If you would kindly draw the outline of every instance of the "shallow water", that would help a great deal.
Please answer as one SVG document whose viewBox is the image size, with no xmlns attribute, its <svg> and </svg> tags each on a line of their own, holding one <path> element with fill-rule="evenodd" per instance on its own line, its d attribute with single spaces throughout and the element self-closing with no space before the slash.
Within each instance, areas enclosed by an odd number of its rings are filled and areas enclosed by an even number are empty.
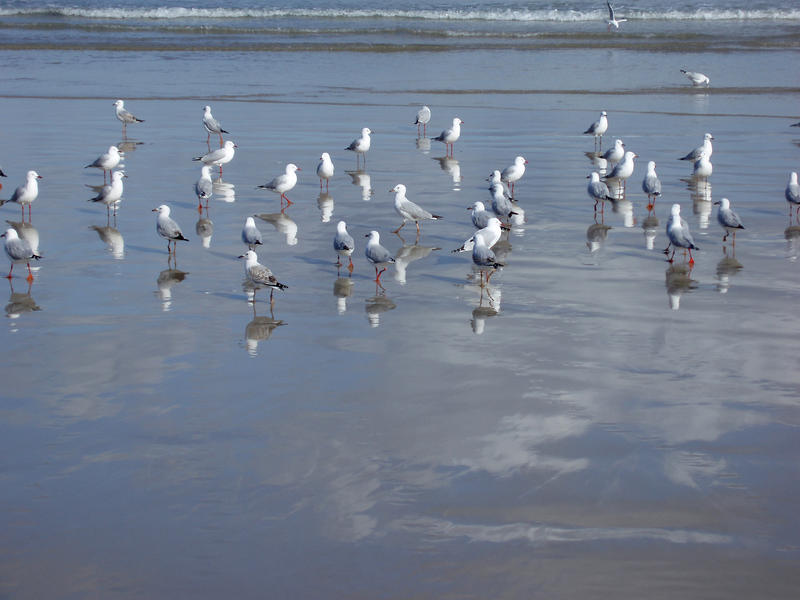
<svg viewBox="0 0 800 600">
<path fill-rule="evenodd" d="M 403 53 L 3 51 L 3 198 L 31 167 L 44 175 L 32 213 L 43 258 L 30 291 L 16 266 L 0 340 L 4 351 L 2 418 L 2 592 L 10 597 L 264 597 L 441 597 L 570 598 L 608 590 L 622 597 L 792 597 L 797 589 L 798 397 L 796 349 L 799 246 L 782 196 L 789 170 L 797 170 L 796 49 L 680 54 L 613 49 L 594 52 L 463 50 Z M 482 291 L 468 256 L 449 253 L 473 232 L 465 207 L 489 199 L 484 178 L 519 154 L 531 161 L 516 191 L 527 220 L 510 231 L 502 249 L 506 265 Z M 610 113 L 606 147 L 618 135 L 640 156 L 624 202 L 596 216 L 585 193 L 592 139 L 580 134 L 603 108 Z M 105 242 L 106 210 L 87 202 L 101 175 L 82 167 L 121 136 L 111 103 L 117 97 L 146 122 L 128 127 L 125 193 L 115 223 L 125 247 Z M 376 228 L 391 251 L 415 244 L 411 225 L 398 239 L 390 186 L 406 183 L 410 198 L 446 218 L 425 225 L 405 269 L 389 268 L 377 289 L 363 254 L 364 233 Z M 200 119 L 207 102 L 239 147 L 206 212 L 198 213 L 192 187 L 200 169 L 188 159 L 207 151 Z M 277 296 L 272 314 L 261 290 L 254 308 L 242 286 L 240 227 L 251 214 L 272 215 L 257 222 L 266 239 L 258 255 L 289 288 Z M 693 270 L 664 261 L 664 227 L 671 203 L 679 202 L 700 247 Z M 692 167 L 676 159 L 700 143 L 705 130 L 715 134 L 711 191 L 694 197 L 684 181 Z M 459 115 L 466 123 L 451 164 L 439 143 L 420 144 L 411 121 L 422 102 L 432 106 L 431 136 Z M 165 202 L 191 242 L 180 245 L 172 272 L 151 209 Z M 655 209 L 655 238 L 648 250 L 646 199 L 639 189 L 647 160 L 655 160 L 665 190 Z M 282 218 L 276 195 L 256 189 L 293 161 L 304 170 Z M 724 247 L 709 199 L 729 197 L 748 228 Z M 358 244 L 352 277 L 336 268 L 331 243 L 337 220 L 345 219 Z M 368 186 L 354 185 L 355 157 L 342 150 L 365 124 L 376 131 L 367 161 Z M 700 61 L 713 76 L 709 91 L 691 91 L 677 69 Z M 330 151 L 338 171 L 323 199 L 313 172 L 320 152 Z M 205 248 L 195 230 L 201 218 L 213 221 L 213 237 Z M 3 218 L 19 220 L 17 205 L 0 207 Z"/>
</svg>

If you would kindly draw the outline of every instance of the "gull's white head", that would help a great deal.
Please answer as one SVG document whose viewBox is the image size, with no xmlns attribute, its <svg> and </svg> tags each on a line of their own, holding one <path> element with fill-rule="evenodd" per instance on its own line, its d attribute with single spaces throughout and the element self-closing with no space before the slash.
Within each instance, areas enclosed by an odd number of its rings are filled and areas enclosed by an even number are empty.
<svg viewBox="0 0 800 600">
<path fill-rule="evenodd" d="M 371 134 L 372 132 L 370 128 L 366 127 L 363 127 L 361 131 L 362 136 L 367 136 Z"/>
<path fill-rule="evenodd" d="M 31 170 L 27 172 L 26 176 L 28 180 L 40 179 L 42 178 L 36 171 L 32 170 Z"/>
<path fill-rule="evenodd" d="M 119 99 L 112 104 L 118 109 L 122 109 L 124 105 L 124 104 L 123 100 Z"/>
<path fill-rule="evenodd" d="M 364 236 L 369 238 L 368 244 L 375 244 L 379 243 L 380 237 L 380 235 L 378 231 L 372 230 L 366 236 Z"/>
<path fill-rule="evenodd" d="M 798 176 L 797 172 L 791 172 L 790 175 L 790 183 L 793 184 L 797 184 L 798 182 Z"/>
<path fill-rule="evenodd" d="M 656 165 L 655 161 L 649 161 L 647 165 L 648 172 L 654 172 L 655 170 Z"/>
<path fill-rule="evenodd" d="M 161 205 L 151 210 L 153 211 L 151 212 L 157 212 L 159 216 L 169 216 L 170 212 L 170 210 L 169 206 L 165 205 Z"/>
<path fill-rule="evenodd" d="M 714 139 L 711 133 L 705 133 L 704 136 L 704 140 L 707 141 L 712 140 Z"/>
<path fill-rule="evenodd" d="M 515 159 L 515 164 L 518 165 L 524 165 L 528 164 L 528 161 L 522 156 L 517 156 Z"/>
<path fill-rule="evenodd" d="M 229 140 L 228 140 L 224 142 L 224 147 L 226 150 L 230 150 L 238 147 L 233 141 Z"/>
<path fill-rule="evenodd" d="M 285 168 L 285 172 L 288 174 L 293 173 L 301 169 L 298 167 L 293 163 L 288 163 Z"/>
<path fill-rule="evenodd" d="M 721 198 L 719 202 L 720 208 L 720 209 L 724 210 L 729 209 L 730 205 L 730 202 L 728 198 Z"/>
<path fill-rule="evenodd" d="M 393 187 L 390 191 L 391 192 L 396 192 L 396 193 L 404 196 L 406 192 L 406 186 L 403 184 L 397 184 L 397 185 Z"/>
<path fill-rule="evenodd" d="M 592 183 L 599 182 L 600 177 L 598 172 L 596 171 L 594 172 L 592 172 L 590 176 L 591 180 Z"/>
<path fill-rule="evenodd" d="M 18 235 L 15 229 L 11 228 L 8 228 L 2 236 L 0 236 L 5 238 L 8 240 L 13 240 L 18 239 Z"/>
<path fill-rule="evenodd" d="M 671 215 L 677 217 L 680 215 L 680 205 L 676 203 L 672 205 L 671 210 Z"/>
<path fill-rule="evenodd" d="M 342 220 L 337 223 L 337 231 L 340 233 L 346 233 L 346 222 Z"/>
<path fill-rule="evenodd" d="M 323 152 L 320 157 L 320 160 L 325 161 L 331 161 L 329 153 L 325 152 Z"/>
<path fill-rule="evenodd" d="M 467 209 L 468 210 L 479 211 L 483 211 L 485 210 L 485 206 L 483 202 L 479 201 L 475 201 L 472 206 Z"/>
</svg>

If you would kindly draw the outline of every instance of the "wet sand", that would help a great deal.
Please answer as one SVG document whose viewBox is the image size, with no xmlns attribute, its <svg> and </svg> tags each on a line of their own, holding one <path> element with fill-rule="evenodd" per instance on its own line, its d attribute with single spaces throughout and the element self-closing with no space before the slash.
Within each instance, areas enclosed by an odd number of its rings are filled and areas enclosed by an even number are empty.
<svg viewBox="0 0 800 600">
<path fill-rule="evenodd" d="M 661 91 L 644 78 L 674 62 L 660 54 L 609 52 L 604 65 L 634 65 L 630 87 L 603 83 L 570 52 L 528 63 L 516 82 L 501 68 L 504 93 L 491 93 L 495 66 L 516 53 L 444 54 L 415 82 L 419 56 L 290 54 L 225 56 L 70 54 L 39 53 L 34 77 L 26 79 L 17 53 L 7 53 L 13 87 L 3 99 L 3 198 L 34 168 L 44 176 L 32 211 L 43 257 L 30 291 L 16 266 L 0 342 L 3 349 L 3 591 L 13 597 L 165 596 L 314 597 L 530 597 L 532 589 L 557 599 L 611 589 L 620 597 L 792 597 L 798 583 L 796 498 L 797 404 L 796 342 L 799 247 L 782 197 L 789 171 L 797 169 L 796 96 L 779 85 L 791 53 L 710 56 L 720 68 L 731 63 L 756 78 L 698 92 L 686 89 L 679 75 Z M 449 253 L 473 232 L 465 207 L 489 199 L 484 178 L 521 153 L 531 162 L 516 192 L 526 218 L 502 240 L 505 266 L 482 291 L 468 256 Z M 640 156 L 624 202 L 596 216 L 585 190 L 593 139 L 580 135 L 603 108 L 610 113 L 606 146 L 619 136 Z M 128 127 L 125 194 L 115 222 L 125 248 L 109 243 L 105 208 L 86 201 L 102 177 L 84 166 L 121 136 L 111 103 L 118 96 L 146 122 Z M 192 189 L 200 168 L 189 159 L 206 151 L 201 107 L 208 103 L 239 147 L 206 211 L 198 212 Z M 254 308 L 244 290 L 239 233 L 246 216 L 255 215 L 266 240 L 258 255 L 286 285 L 271 313 L 263 290 Z M 671 203 L 679 202 L 700 247 L 693 269 L 664 262 L 664 228 Z M 400 224 L 388 189 L 405 182 L 409 197 L 445 219 L 424 225 L 416 247 L 411 225 L 400 239 L 389 232 Z M 711 189 L 694 198 L 685 181 L 691 166 L 676 159 L 700 143 L 706 130 L 715 135 Z M 422 101 L 434 110 L 429 137 L 460 115 L 465 129 L 449 165 L 441 143 L 420 143 L 411 122 Z M 364 235 L 375 228 L 389 250 L 419 259 L 384 274 L 382 291 L 363 255 Z M 639 190 L 647 160 L 655 160 L 665 191 L 656 204 L 653 249 L 647 248 L 645 195 Z M 191 242 L 180 244 L 172 270 L 151 209 L 165 202 Z M 286 161 L 302 167 L 292 206 L 281 215 L 278 196 L 255 188 L 282 172 Z M 364 125 L 376 130 L 366 166 L 371 194 L 354 183 L 355 157 L 343 150 Z M 332 241 L 338 219 L 345 219 L 356 241 L 354 274 L 336 270 Z M 728 196 L 747 228 L 725 247 L 710 202 Z M 322 151 L 330 151 L 337 168 L 327 197 L 321 197 L 314 169 Z M 547 94 L 531 93 L 544 78 L 561 73 Z M 195 230 L 214 223 L 208 248 Z M 5 205 L 0 216 L 19 221 L 18 206 Z M 276 86 L 270 77 L 284 70 L 295 75 Z M 569 93 L 596 86 L 603 94 Z M 466 76 L 451 67 L 470 64 Z"/>
</svg>

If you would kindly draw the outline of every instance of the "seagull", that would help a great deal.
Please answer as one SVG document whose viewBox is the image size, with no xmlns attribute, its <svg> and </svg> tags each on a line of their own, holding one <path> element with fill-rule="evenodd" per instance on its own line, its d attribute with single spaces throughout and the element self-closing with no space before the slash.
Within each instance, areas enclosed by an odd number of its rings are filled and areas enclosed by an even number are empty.
<svg viewBox="0 0 800 600">
<path fill-rule="evenodd" d="M 800 214 L 800 185 L 798 182 L 798 176 L 797 172 L 791 172 L 789 181 L 785 190 L 785 199 L 790 203 L 789 208 L 789 213 L 791 217 L 792 204 L 797 205 L 797 213 Z"/>
<path fill-rule="evenodd" d="M 337 230 L 333 242 L 333 247 L 337 254 L 337 266 L 341 266 L 341 257 L 346 255 L 349 259 L 348 270 L 352 272 L 353 266 L 351 255 L 354 250 L 354 240 L 351 235 L 347 232 L 345 221 L 339 221 L 337 225 Z"/>
<path fill-rule="evenodd" d="M 624 157 L 625 149 L 624 151 L 625 146 L 621 139 L 616 139 L 613 147 L 609 149 L 600 157 L 611 163 L 618 163 Z"/>
<path fill-rule="evenodd" d="M 604 182 L 600 181 L 600 177 L 599 173 L 595 171 L 589 175 L 590 181 L 587 187 L 588 196 L 595 202 L 595 210 L 598 202 L 604 202 L 607 200 L 613 201 L 614 199 L 610 194 L 608 187 Z"/>
<path fill-rule="evenodd" d="M 653 204 L 650 200 L 654 201 L 657 197 L 661 195 L 661 183 L 656 173 L 655 169 L 656 163 L 653 161 L 649 161 L 647 167 L 647 172 L 642 183 L 642 189 L 647 194 L 649 203 L 648 206 L 648 210 L 652 209 Z"/>
<path fill-rule="evenodd" d="M 588 129 L 582 133 L 587 134 L 594 135 L 595 144 L 597 145 L 599 137 L 600 147 L 602 147 L 602 136 L 607 130 L 608 126 L 607 111 L 602 111 L 598 120 L 593 123 Z"/>
<path fill-rule="evenodd" d="M 292 190 L 297 183 L 297 178 L 296 171 L 302 170 L 293 163 L 288 163 L 285 168 L 285 173 L 276 177 L 266 184 L 258 186 L 257 187 L 262 189 L 266 189 L 280 194 L 281 201 L 286 200 L 287 206 L 293 204 L 284 193 Z"/>
<path fill-rule="evenodd" d="M 156 229 L 159 235 L 160 235 L 168 240 L 168 253 L 172 254 L 171 244 L 177 241 L 189 241 L 183 235 L 177 223 L 169 216 L 170 212 L 169 206 L 165 205 L 160 205 L 159 207 L 152 209 L 152 212 L 158 212 Z"/>
<path fill-rule="evenodd" d="M 472 206 L 467 208 L 467 210 L 471 211 L 471 218 L 472 222 L 476 228 L 481 229 L 487 226 L 490 218 L 492 218 L 492 213 L 486 210 L 484 203 L 480 201 L 475 201 Z"/>
<path fill-rule="evenodd" d="M 19 237 L 17 232 L 13 227 L 7 229 L 5 233 L 0 236 L 5 238 L 4 249 L 11 263 L 10 271 L 6 277 L 10 280 L 12 277 L 13 267 L 15 263 L 20 263 L 25 262 L 28 269 L 28 282 L 33 281 L 33 276 L 30 267 L 30 260 L 38 260 L 42 257 L 33 251 L 30 243 L 26 240 Z"/>
<path fill-rule="evenodd" d="M 213 184 L 210 173 L 210 166 L 204 164 L 201 168 L 201 173 L 200 178 L 196 181 L 194 189 L 200 204 L 204 199 L 207 203 L 213 194 Z"/>
<path fill-rule="evenodd" d="M 380 234 L 374 230 L 364 236 L 369 238 L 365 248 L 365 256 L 375 267 L 376 277 L 375 281 L 380 284 L 380 275 L 387 269 L 383 265 L 395 263 L 395 260 L 386 248 L 380 244 Z M 378 266 L 383 266 L 379 273 Z"/>
<path fill-rule="evenodd" d="M 625 18 L 616 18 L 615 15 L 614 10 L 610 4 L 609 0 L 606 3 L 608 7 L 609 15 L 606 21 L 608 29 L 610 32 L 612 25 L 615 29 L 619 29 L 619 24 L 628 20 Z"/>
<path fill-rule="evenodd" d="M 394 206 L 398 214 L 403 218 L 403 223 L 392 233 L 398 233 L 406 223 L 408 221 L 415 221 L 418 236 L 420 232 L 419 220 L 438 220 L 442 218 L 441 216 L 432 214 L 406 198 L 406 186 L 403 184 L 398 184 L 388 191 L 395 192 Z"/>
<path fill-rule="evenodd" d="M 22 212 L 22 219 L 24 222 L 24 208 L 27 204 L 29 211 L 29 222 L 31 218 L 31 204 L 38 196 L 38 179 L 42 178 L 35 170 L 29 170 L 26 175 L 26 182 L 17 188 L 8 200 L 0 200 L 0 205 L 11 202 L 20 204 Z"/>
<path fill-rule="evenodd" d="M 705 133 L 703 144 L 697 147 L 680 159 L 678 160 L 695 161 L 697 160 L 705 153 L 709 159 L 713 152 L 713 148 L 711 142 L 714 138 L 711 133 Z"/>
<path fill-rule="evenodd" d="M 354 151 L 356 154 L 358 164 L 359 156 L 363 156 L 365 164 L 366 160 L 366 152 L 370 150 L 371 140 L 370 135 L 372 132 L 367 126 L 361 129 L 361 136 L 353 140 L 348 147 L 344 148 L 347 150 Z"/>
<path fill-rule="evenodd" d="M 489 218 L 487 226 L 477 231 L 458 248 L 452 251 L 452 253 L 459 253 L 473 250 L 475 241 L 475 236 L 479 234 L 482 236 L 487 246 L 491 248 L 498 242 L 502 234 L 502 225 L 499 219 L 495 217 Z"/>
<path fill-rule="evenodd" d="M 455 117 L 450 128 L 444 130 L 436 137 L 432 139 L 445 143 L 446 147 L 446 153 L 448 156 L 452 156 L 454 151 L 454 143 L 459 139 L 461 131 L 460 130 L 460 126 L 464 123 L 460 118 Z"/>
<path fill-rule="evenodd" d="M 262 245 L 262 236 L 256 225 L 252 216 L 248 216 L 245 222 L 241 235 L 243 243 L 248 246 L 248 249 L 252 250 L 255 245 Z"/>
<path fill-rule="evenodd" d="M 612 171 L 603 178 L 606 181 L 622 182 L 623 190 L 623 198 L 625 193 L 625 181 L 633 174 L 634 168 L 634 160 L 638 155 L 631 151 L 626 151 L 622 161 L 616 164 Z"/>
<path fill-rule="evenodd" d="M 334 174 L 334 165 L 328 152 L 323 152 L 320 157 L 320 161 L 316 168 L 316 173 L 320 180 L 320 189 L 322 189 L 323 181 L 325 181 L 325 188 L 328 192 L 328 185 L 330 178 L 332 178 Z"/>
<path fill-rule="evenodd" d="M 693 266 L 694 262 L 691 252 L 692 249 L 698 249 L 689 230 L 687 222 L 680 216 L 680 205 L 676 203 L 672 205 L 671 214 L 667 222 L 666 229 L 666 233 L 671 245 L 673 246 L 672 256 L 667 261 L 672 263 L 675 251 L 677 247 L 688 249 L 690 258 L 689 264 Z M 666 255 L 669 251 L 669 245 L 664 251 Z"/>
<path fill-rule="evenodd" d="M 481 287 L 484 287 L 483 274 L 486 269 L 491 269 L 486 278 L 487 285 L 491 276 L 497 268 L 504 266 L 504 264 L 497 262 L 494 252 L 489 247 L 484 236 L 481 232 L 477 232 L 474 236 L 474 245 L 472 251 L 472 259 L 474 264 L 480 269 L 481 275 Z"/>
<path fill-rule="evenodd" d="M 514 184 L 525 174 L 525 166 L 528 162 L 523 156 L 517 156 L 515 159 L 513 164 L 504 169 L 501 173 L 501 181 L 510 184 L 510 196 L 514 198 Z"/>
<path fill-rule="evenodd" d="M 714 204 L 719 205 L 717 216 L 718 221 L 725 231 L 725 234 L 722 241 L 726 242 L 728 235 L 732 233 L 733 237 L 732 243 L 735 245 L 735 235 L 737 229 L 745 229 L 738 215 L 730 207 L 730 202 L 728 198 L 723 198 L 719 201 L 714 202 Z"/>
<path fill-rule="evenodd" d="M 492 200 L 492 209 L 497 216 L 502 218 L 509 219 L 514 213 L 514 207 L 509 198 L 507 197 L 505 188 L 501 180 L 501 174 L 499 170 L 494 170 L 487 180 L 491 182 L 489 189 Z"/>
<path fill-rule="evenodd" d="M 418 137 L 419 135 L 419 126 L 422 125 L 423 127 L 423 137 L 426 133 L 426 127 L 431 118 L 431 109 L 427 106 L 422 106 L 417 113 L 415 122 L 412 124 L 416 124 L 418 128 Z"/>
<path fill-rule="evenodd" d="M 688 79 L 689 79 L 693 86 L 697 87 L 704 86 L 708 87 L 710 82 L 709 77 L 702 73 L 696 72 L 688 71 L 684 69 L 680 69 L 681 73 L 685 74 Z"/>
<path fill-rule="evenodd" d="M 124 138 L 126 135 L 126 128 L 128 123 L 139 123 L 144 121 L 134 116 L 134 115 L 124 108 L 124 104 L 123 100 L 119 99 L 114 102 L 116 118 L 122 123 L 123 128 L 122 132 Z"/>
<path fill-rule="evenodd" d="M 101 202 L 105 204 L 108 210 L 113 205 L 116 212 L 116 205 L 121 198 L 123 193 L 123 180 L 126 176 L 124 171 L 114 171 L 111 176 L 111 183 L 102 187 L 97 195 L 88 200 L 94 202 Z"/>
<path fill-rule="evenodd" d="M 223 143 L 222 133 L 230 133 L 223 129 L 218 121 L 212 115 L 210 106 L 207 105 L 202 108 L 204 112 L 202 121 L 204 128 L 208 131 L 207 141 L 207 145 L 210 141 L 210 135 L 213 133 L 218 134 L 221 147 Z"/>
<path fill-rule="evenodd" d="M 255 291 L 262 287 L 270 287 L 270 304 L 273 305 L 273 295 L 274 289 L 286 289 L 288 286 L 277 281 L 277 280 L 269 268 L 259 263 L 257 255 L 253 250 L 249 250 L 244 254 L 237 257 L 245 260 L 245 264 L 244 269 L 246 278 L 255 288 L 253 298 L 253 302 L 255 305 Z"/>
<path fill-rule="evenodd" d="M 106 174 L 115 168 L 121 162 L 121 157 L 117 146 L 111 145 L 105 153 L 101 154 L 95 161 L 85 166 L 84 168 L 98 168 L 103 170 L 104 180 L 104 184 L 106 181 Z"/>
<path fill-rule="evenodd" d="M 222 174 L 222 166 L 232 160 L 235 154 L 235 150 L 238 146 L 232 141 L 228 140 L 224 142 L 222 147 L 209 152 L 202 156 L 192 158 L 193 161 L 200 161 L 209 166 L 219 166 L 220 177 Z"/>
<path fill-rule="evenodd" d="M 713 166 L 707 154 L 703 153 L 697 161 L 695 161 L 693 168 L 693 177 L 699 179 L 703 179 L 707 181 L 713 172 Z"/>
</svg>

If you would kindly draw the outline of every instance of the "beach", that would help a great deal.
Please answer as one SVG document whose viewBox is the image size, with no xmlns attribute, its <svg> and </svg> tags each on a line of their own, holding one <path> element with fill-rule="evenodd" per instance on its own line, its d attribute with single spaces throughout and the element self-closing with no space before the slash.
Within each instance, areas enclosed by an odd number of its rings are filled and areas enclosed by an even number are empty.
<svg viewBox="0 0 800 600">
<path fill-rule="evenodd" d="M 30 168 L 42 175 L 32 213 L 41 255 L 29 286 L 24 264 L 15 266 L 0 334 L 3 358 L 0 594 L 10 597 L 571 598 L 609 593 L 624 598 L 794 597 L 798 582 L 798 399 L 797 348 L 800 233 L 783 196 L 790 172 L 799 170 L 797 18 L 711 21 L 642 17 L 609 34 L 596 7 L 580 7 L 595 20 L 492 20 L 478 2 L 481 18 L 339 13 L 324 18 L 296 13 L 174 16 L 3 12 L 1 127 L 2 198 L 8 198 Z M 483 288 L 469 255 L 450 252 L 474 233 L 466 207 L 490 200 L 486 178 L 521 155 L 529 162 L 514 194 L 521 211 L 494 251 L 504 265 Z M 625 200 L 595 211 L 586 190 L 595 140 L 581 132 L 607 110 L 603 151 L 618 137 L 638 155 Z M 200 123 L 207 104 L 238 146 L 205 208 L 194 195 L 200 156 L 219 145 Z M 116 218 L 90 199 L 103 178 L 100 170 L 83 168 L 113 143 L 121 147 L 127 180 Z M 257 292 L 255 304 L 244 282 L 242 225 L 252 215 L 265 238 L 257 256 L 288 289 Z M 699 247 L 691 269 L 680 254 L 667 264 L 665 227 L 671 205 L 678 202 Z M 410 199 L 444 218 L 401 229 L 389 189 L 405 183 Z M 702 142 L 705 131 L 714 135 L 713 173 L 707 185 L 689 184 L 693 165 L 678 159 Z M 167 203 L 186 237 L 170 262 L 152 208 Z M 371 229 L 398 259 L 377 282 L 363 250 Z M 288 208 L 262 186 L 292 162 L 302 168 Z M 746 226 L 724 244 L 713 202 L 727 196 Z M 332 240 L 341 219 L 355 239 L 352 274 L 337 265 Z M 664 187 L 651 212 L 640 184 L 652 159 Z M 375 131 L 363 170 L 347 147 L 364 126 Z M 436 137 L 456 116 L 465 121 L 451 160 Z M 329 152 L 337 169 L 325 194 L 314 171 L 322 152 Z M 112 104 L 119 97 L 138 118 L 123 137 Z M 694 89 L 679 69 L 706 71 L 711 87 Z M 423 103 L 434 114 L 423 138 L 412 123 Z M 4 204 L 2 218 L 19 222 L 20 206 Z"/>
</svg>

